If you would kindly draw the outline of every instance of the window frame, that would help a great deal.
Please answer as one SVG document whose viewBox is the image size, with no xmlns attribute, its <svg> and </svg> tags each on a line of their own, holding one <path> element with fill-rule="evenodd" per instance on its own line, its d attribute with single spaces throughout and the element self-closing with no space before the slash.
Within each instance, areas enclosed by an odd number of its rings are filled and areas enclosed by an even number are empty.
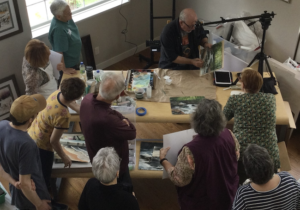
<svg viewBox="0 0 300 210">
<path fill-rule="evenodd" d="M 130 3 L 130 0 L 104 0 L 104 1 L 92 3 L 92 4 L 76 9 L 72 11 L 72 18 L 75 23 L 86 19 L 119 6 L 122 4 L 123 5 Z M 39 24 L 38 24 L 34 26 L 30 26 L 32 34 L 32 38 L 36 38 L 44 35 L 48 33 L 52 19 L 51 19 Z M 35 3 L 30 5 L 30 6 L 38 3 L 44 2 L 46 6 L 46 4 L 45 0 L 40 0 L 40 2 Z M 90 14 L 91 11 L 93 11 L 93 14 Z M 95 10 L 99 10 L 100 11 L 96 12 L 95 11 Z M 26 4 L 26 8 L 27 10 L 27 6 Z M 100 8 L 103 7 L 102 9 Z M 30 20 L 29 23 L 30 25 Z"/>
</svg>

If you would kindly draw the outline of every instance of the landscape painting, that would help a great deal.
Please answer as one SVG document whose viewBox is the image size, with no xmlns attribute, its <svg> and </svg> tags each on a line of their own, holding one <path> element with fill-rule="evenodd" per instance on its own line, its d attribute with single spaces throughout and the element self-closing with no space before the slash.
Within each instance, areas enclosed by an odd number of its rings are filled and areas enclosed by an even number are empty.
<svg viewBox="0 0 300 210">
<path fill-rule="evenodd" d="M 195 112 L 199 103 L 204 97 L 205 96 L 189 96 L 187 97 L 171 97 L 170 100 L 171 110 L 173 115 L 180 115 L 191 114 Z"/>
<path fill-rule="evenodd" d="M 222 69 L 224 65 L 224 43 L 223 41 L 212 45 L 211 49 L 207 48 L 203 49 L 198 53 L 200 53 L 199 58 L 204 62 L 202 67 L 200 69 L 200 76 L 207 74 L 216 70 Z"/>
</svg>

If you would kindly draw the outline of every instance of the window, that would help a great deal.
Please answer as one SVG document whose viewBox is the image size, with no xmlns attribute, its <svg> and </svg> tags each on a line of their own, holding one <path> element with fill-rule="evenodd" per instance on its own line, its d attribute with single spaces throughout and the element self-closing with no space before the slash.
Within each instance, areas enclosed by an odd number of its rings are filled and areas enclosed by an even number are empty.
<svg viewBox="0 0 300 210">
<path fill-rule="evenodd" d="M 51 19 L 52 21 L 53 16 L 50 10 L 50 6 L 53 0 L 26 0 L 27 10 L 33 37 L 34 38 L 42 35 L 48 33 L 50 25 Z M 92 16 L 120 5 L 128 2 L 131 0 L 66 0 L 67 4 L 68 3 L 73 14 L 73 20 L 76 22 Z"/>
</svg>

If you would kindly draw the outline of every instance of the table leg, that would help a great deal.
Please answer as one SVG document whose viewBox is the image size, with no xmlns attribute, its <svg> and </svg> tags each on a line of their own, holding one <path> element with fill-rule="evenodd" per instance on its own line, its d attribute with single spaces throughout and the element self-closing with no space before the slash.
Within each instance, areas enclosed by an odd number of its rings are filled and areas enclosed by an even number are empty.
<svg viewBox="0 0 300 210">
<path fill-rule="evenodd" d="M 279 125 L 279 129 L 278 142 L 285 141 L 287 134 L 288 126 L 286 125 Z"/>
</svg>

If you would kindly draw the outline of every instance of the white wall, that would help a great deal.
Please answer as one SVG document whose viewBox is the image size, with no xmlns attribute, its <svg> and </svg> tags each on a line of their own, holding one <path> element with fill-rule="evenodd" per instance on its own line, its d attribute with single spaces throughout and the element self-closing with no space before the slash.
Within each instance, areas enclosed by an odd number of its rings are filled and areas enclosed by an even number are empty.
<svg viewBox="0 0 300 210">
<path fill-rule="evenodd" d="M 99 46 L 100 50 L 99 56 L 94 54 L 96 66 L 105 67 L 101 64 L 107 65 L 106 61 L 113 58 L 121 54 L 130 50 L 130 53 L 126 53 L 121 56 L 123 59 L 134 53 L 135 46 L 124 42 L 124 35 L 120 33 L 126 27 L 126 22 L 119 13 L 119 7 L 117 7 L 84 20 L 76 23 L 78 27 L 81 37 L 90 34 L 93 47 Z M 132 42 L 138 45 L 144 44 L 146 40 L 150 39 L 150 0 L 131 0 L 130 3 L 124 4 L 122 7 L 121 13 L 128 19 L 128 26 L 127 41 Z M 168 0 L 161 1 L 155 0 L 154 3 L 154 15 L 161 16 L 166 14 L 171 15 L 172 1 Z M 154 20 L 154 37 L 159 36 L 163 28 L 166 24 L 166 19 Z M 44 36 L 38 38 L 50 46 L 47 36 L 47 35 Z M 145 45 L 141 45 L 139 49 L 145 49 Z"/>
<path fill-rule="evenodd" d="M 120 33 L 125 27 L 125 20 L 119 15 L 119 7 L 107 11 L 99 14 L 79 22 L 77 24 L 81 37 L 90 34 L 93 47 L 99 46 L 100 50 L 100 54 L 95 56 L 95 60 L 96 64 L 108 64 L 106 61 L 117 56 L 117 60 L 130 54 L 126 51 L 134 52 L 134 46 L 126 43 L 124 43 L 124 36 Z M 18 1 L 19 9 L 23 27 L 23 31 L 22 33 L 0 41 L 0 79 L 15 73 L 22 95 L 25 93 L 25 86 L 23 81 L 21 72 L 22 60 L 25 46 L 31 38 L 31 32 L 26 7 L 25 1 Z M 127 40 L 141 46 L 140 49 L 144 49 L 145 40 L 150 39 L 150 0 L 131 0 L 130 3 L 123 5 L 122 14 L 128 19 L 128 27 Z M 154 15 L 158 16 L 171 15 L 172 1 L 168 0 L 161 1 L 155 0 L 154 3 Z M 159 36 L 163 28 L 166 24 L 166 19 L 154 20 L 154 37 Z M 47 36 L 49 35 L 45 35 L 37 38 L 43 41 L 49 46 L 50 46 Z"/>
<path fill-rule="evenodd" d="M 24 53 L 24 49 L 27 43 L 31 38 L 31 32 L 28 18 L 27 14 L 26 7 L 25 1 L 18 1 L 18 5 L 22 24 L 23 28 L 23 32 L 19 34 L 13 36 L 0 41 L 0 79 L 4 78 L 10 75 L 15 74 L 21 93 L 22 95 L 25 91 L 25 86 L 23 81 L 21 72 L 22 70 L 22 61 Z"/>
<path fill-rule="evenodd" d="M 224 1 L 218 0 L 182 0 L 177 2 L 177 14 L 184 8 L 190 7 L 195 10 L 199 18 L 210 21 L 216 21 L 220 20 L 220 17 L 226 17 L 229 15 L 240 15 L 244 11 L 250 12 L 253 15 L 261 15 L 266 9 L 269 13 L 273 11 L 277 14 L 271 23 L 271 25 L 267 31 L 265 49 L 265 53 L 270 55 L 278 61 L 282 62 L 289 57 L 293 57 L 296 45 L 300 22 L 300 15 L 299 11 L 300 5 L 300 0 L 292 0 L 290 5 L 280 0 L 228 0 Z"/>
</svg>

